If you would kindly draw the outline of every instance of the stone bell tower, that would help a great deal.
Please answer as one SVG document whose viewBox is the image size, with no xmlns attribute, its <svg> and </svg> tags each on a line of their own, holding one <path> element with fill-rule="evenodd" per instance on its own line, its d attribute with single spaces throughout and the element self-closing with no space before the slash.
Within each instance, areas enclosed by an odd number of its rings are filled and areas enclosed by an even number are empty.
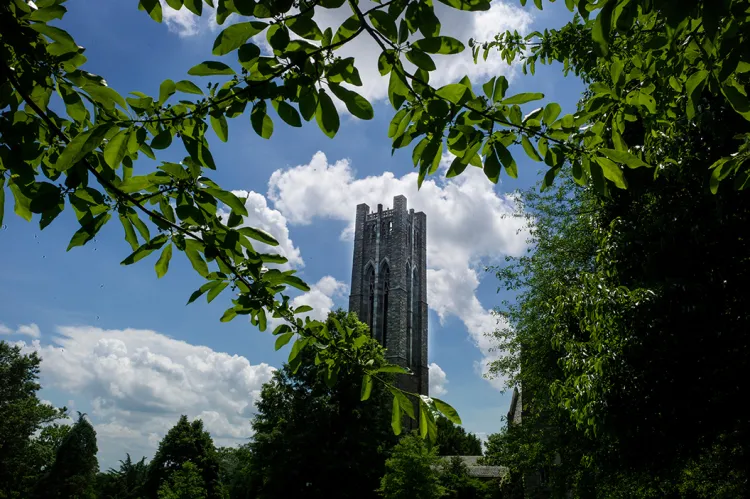
<svg viewBox="0 0 750 499">
<path fill-rule="evenodd" d="M 427 361 L 428 311 L 426 297 L 426 213 L 407 210 L 407 198 L 400 194 L 393 198 L 393 208 L 384 210 L 382 204 L 378 204 L 377 211 L 371 213 L 368 204 L 358 204 L 356 215 L 353 262 L 349 311 L 357 313 L 359 319 L 368 324 L 373 336 L 387 349 L 386 356 L 390 362 L 411 369 L 413 376 L 400 376 L 398 384 L 402 389 L 428 396 L 429 379 Z"/>
</svg>

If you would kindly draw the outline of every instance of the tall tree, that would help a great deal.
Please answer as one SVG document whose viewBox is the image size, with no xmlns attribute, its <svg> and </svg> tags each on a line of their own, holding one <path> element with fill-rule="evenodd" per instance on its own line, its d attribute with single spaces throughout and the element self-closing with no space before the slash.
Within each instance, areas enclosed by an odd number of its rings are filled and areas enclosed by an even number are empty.
<svg viewBox="0 0 750 499">
<path fill-rule="evenodd" d="M 128 453 L 125 460 L 120 460 L 120 465 L 118 469 L 110 469 L 105 473 L 100 473 L 97 478 L 97 497 L 100 499 L 141 499 L 144 486 L 147 478 L 148 466 L 145 462 L 145 456 L 139 462 L 133 462 Z"/>
<path fill-rule="evenodd" d="M 36 495 L 41 498 L 78 499 L 92 499 L 96 497 L 95 487 L 98 469 L 96 433 L 93 427 L 83 414 L 79 413 L 78 419 L 73 426 L 67 433 L 58 447 L 54 463 L 44 477 L 37 486 Z"/>
<path fill-rule="evenodd" d="M 440 472 L 440 462 L 435 447 L 431 447 L 421 438 L 415 434 L 410 434 L 403 437 L 394 448 L 391 456 L 386 462 L 386 471 L 382 478 L 379 491 L 385 499 L 437 499 L 443 496 L 446 491 L 439 482 Z"/>
<path fill-rule="evenodd" d="M 11 345 L 4 341 L 0 341 L 0 497 L 7 498 L 28 496 L 30 487 L 36 481 L 43 470 L 52 463 L 57 442 L 53 437 L 55 429 L 41 429 L 47 424 L 65 416 L 65 408 L 59 409 L 43 403 L 37 398 L 37 393 L 41 387 L 38 381 L 41 360 L 35 352 L 23 354 L 20 347 Z M 34 440 L 33 435 L 42 430 L 40 438 Z"/>
<path fill-rule="evenodd" d="M 386 391 L 377 385 L 364 403 L 361 385 L 365 369 L 359 364 L 345 364 L 335 377 L 330 377 L 329 364 L 311 359 L 302 359 L 297 370 L 287 364 L 275 373 L 272 381 L 264 385 L 257 405 L 258 411 L 252 423 L 255 431 L 250 447 L 251 453 L 250 473 L 257 498 L 295 497 L 306 498 L 341 497 L 374 497 L 384 466 L 388 450 L 395 442 L 391 427 L 391 408 Z M 382 347 L 370 337 L 368 327 L 354 316 L 340 310 L 329 315 L 328 321 L 330 334 L 340 335 L 334 320 L 359 348 L 373 351 L 366 355 L 382 365 L 384 361 Z M 301 355 L 315 355 L 308 351 Z"/>
<path fill-rule="evenodd" d="M 209 433 L 204 430 L 202 420 L 197 419 L 192 422 L 183 414 L 175 426 L 170 429 L 160 443 L 157 451 L 148 468 L 147 480 L 144 491 L 146 496 L 156 499 L 160 490 L 165 483 L 169 483 L 174 473 L 181 470 L 190 474 L 182 468 L 185 463 L 193 463 L 202 479 L 207 499 L 221 498 L 221 485 L 219 479 L 219 460 L 213 441 Z"/>
</svg>

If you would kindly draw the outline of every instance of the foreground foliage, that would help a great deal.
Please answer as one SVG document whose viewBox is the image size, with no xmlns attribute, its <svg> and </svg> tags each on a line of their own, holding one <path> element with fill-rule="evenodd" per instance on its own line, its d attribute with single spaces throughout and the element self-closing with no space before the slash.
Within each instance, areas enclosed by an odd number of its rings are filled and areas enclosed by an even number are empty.
<svg viewBox="0 0 750 499">
<path fill-rule="evenodd" d="M 65 16 L 64 0 L 41 0 L 35 4 L 13 0 L 0 6 L 2 88 L 0 92 L 0 207 L 7 189 L 15 200 L 14 212 L 28 221 L 37 215 L 43 229 L 70 205 L 82 226 L 71 239 L 68 249 L 87 244 L 116 214 L 132 252 L 122 263 L 129 266 L 160 249 L 155 269 L 158 278 L 166 274 L 174 249 L 184 253 L 205 282 L 189 301 L 205 294 L 210 302 L 229 287 L 234 298 L 222 321 L 246 314 L 263 331 L 270 315 L 288 322 L 275 330 L 281 347 L 296 335 L 288 362 L 296 367 L 300 350 L 324 346 L 333 378 L 345 358 L 366 365 L 369 360 L 347 341 L 333 341 L 324 323 L 298 320 L 285 292 L 288 286 L 308 291 L 309 287 L 291 272 L 265 268 L 285 260 L 256 248 L 278 244 L 267 233 L 241 224 L 247 212 L 242 199 L 214 183 L 205 172 L 217 169 L 205 136 L 211 129 L 222 142 L 229 139 L 229 120 L 248 113 L 255 132 L 262 138 L 272 137 L 275 115 L 292 127 L 314 119 L 325 136 L 335 137 L 341 122 L 333 100 L 340 100 L 355 118 L 372 119 L 374 107 L 353 89 L 362 84 L 354 58 L 339 58 L 336 51 L 359 36 L 368 36 L 382 49 L 377 68 L 389 79 L 388 98 L 396 112 L 387 131 L 394 150 L 409 147 L 421 181 L 436 172 L 444 147 L 456 157 L 446 175 L 459 175 L 470 165 L 483 168 L 490 181 L 497 182 L 503 169 L 511 178 L 518 174 L 513 145 L 521 145 L 527 156 L 549 166 L 543 186 L 549 186 L 567 162 L 580 185 L 590 182 L 601 195 L 632 183 L 632 168 L 641 168 L 658 177 L 670 165 L 682 166 L 682 157 L 657 146 L 664 137 L 680 134 L 680 127 L 700 121 L 717 106 L 739 125 L 729 147 L 710 161 L 712 190 L 729 177 L 739 189 L 746 187 L 750 105 L 745 88 L 750 60 L 746 51 L 747 15 L 745 2 L 738 0 L 673 2 L 669 0 L 566 0 L 566 7 L 580 15 L 559 31 L 532 34 L 525 38 L 515 33 L 498 34 L 496 40 L 469 41 L 476 58 L 498 49 L 509 62 L 519 59 L 533 73 L 536 64 L 558 60 L 588 81 L 596 76 L 579 111 L 560 117 L 561 106 L 553 102 L 524 115 L 520 106 L 544 98 L 540 93 L 507 94 L 508 82 L 502 75 L 481 83 L 464 79 L 435 89 L 428 80 L 437 66 L 430 54 L 457 54 L 465 49 L 464 42 L 441 34 L 441 25 L 431 0 L 398 0 L 364 7 L 356 0 L 285 1 L 223 0 L 170 0 L 167 5 L 201 16 L 205 5 L 215 6 L 217 22 L 223 25 L 231 14 L 242 20 L 226 27 L 214 41 L 213 55 L 237 58 L 231 65 L 216 59 L 197 63 L 187 74 L 212 79 L 205 91 L 188 78 L 162 81 L 158 97 L 135 91 L 126 99 L 85 66 L 86 56 L 70 34 L 49 23 Z M 336 29 L 321 30 L 316 21 L 321 10 L 347 9 L 348 18 Z M 147 161 L 174 143 L 188 154 L 181 163 Z M 479 11 L 491 8 L 488 0 L 440 0 L 451 8 Z M 434 420 L 428 416 L 430 403 L 419 401 L 422 436 L 434 436 Z M 141 0 L 138 7 L 159 23 L 163 19 L 162 2 Z M 455 411 L 441 402 L 433 407 L 458 423 Z M 264 35 L 272 52 L 263 52 L 253 39 Z M 394 393 L 394 406 L 408 416 L 400 400 Z M 377 371 L 366 379 L 383 382 Z"/>
</svg>

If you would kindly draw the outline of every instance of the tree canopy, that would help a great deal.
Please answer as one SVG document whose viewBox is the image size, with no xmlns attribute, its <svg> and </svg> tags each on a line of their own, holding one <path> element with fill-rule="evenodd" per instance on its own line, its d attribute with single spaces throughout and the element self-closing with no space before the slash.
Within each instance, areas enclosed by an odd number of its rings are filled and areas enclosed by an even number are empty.
<svg viewBox="0 0 750 499">
<path fill-rule="evenodd" d="M 381 385 L 374 386 L 366 400 L 362 402 L 361 381 L 367 370 L 356 364 L 344 364 L 335 378 L 330 378 L 325 364 L 303 357 L 313 352 L 303 352 L 301 365 L 296 370 L 288 364 L 274 373 L 274 378 L 263 387 L 252 424 L 255 433 L 249 447 L 250 454 L 249 473 L 253 491 L 258 498 L 292 497 L 320 498 L 333 496 L 348 497 L 377 497 L 375 491 L 384 472 L 384 463 L 390 449 L 396 442 L 391 425 L 390 393 Z M 335 331 L 334 320 L 351 333 L 353 339 L 378 364 L 385 365 L 383 349 L 370 335 L 367 325 L 357 320 L 356 315 L 339 310 L 330 314 L 327 322 L 331 330 Z"/>
<path fill-rule="evenodd" d="M 40 476 L 54 461 L 57 448 L 67 432 L 67 427 L 48 424 L 64 417 L 66 413 L 65 408 L 58 409 L 40 401 L 37 394 L 41 387 L 38 381 L 41 358 L 35 353 L 23 354 L 20 347 L 11 345 L 4 341 L 0 341 L 0 497 L 6 498 L 28 495 L 31 489 Z M 37 432 L 41 432 L 38 437 L 34 438 Z"/>
<path fill-rule="evenodd" d="M 221 498 L 221 487 L 219 481 L 219 460 L 213 441 L 209 433 L 203 429 L 203 420 L 197 419 L 191 422 L 183 415 L 174 427 L 169 430 L 159 444 L 158 450 L 149 464 L 145 489 L 146 496 L 157 498 L 166 484 L 170 487 L 170 494 L 180 494 L 174 488 L 192 487 L 194 473 L 198 473 L 202 480 L 202 486 L 208 499 Z M 174 478 L 178 471 L 182 473 L 181 478 Z M 185 468 L 185 463 L 191 463 L 191 467 Z M 171 483 L 173 479 L 178 480 L 179 484 Z"/>
</svg>

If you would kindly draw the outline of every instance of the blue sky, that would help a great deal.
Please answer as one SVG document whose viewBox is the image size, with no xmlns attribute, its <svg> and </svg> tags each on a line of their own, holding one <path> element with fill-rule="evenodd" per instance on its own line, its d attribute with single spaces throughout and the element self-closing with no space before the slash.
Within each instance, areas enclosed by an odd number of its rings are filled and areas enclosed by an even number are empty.
<svg viewBox="0 0 750 499">
<path fill-rule="evenodd" d="M 168 275 L 157 281 L 153 268 L 156 255 L 127 268 L 118 264 L 130 252 L 117 221 L 111 222 L 87 247 L 64 251 L 77 225 L 72 213 L 64 213 L 45 231 L 14 216 L 9 198 L 0 243 L 5 264 L 0 275 L 0 338 L 23 343 L 42 354 L 43 399 L 88 413 L 98 429 L 101 467 L 112 465 L 126 453 L 151 456 L 156 444 L 181 413 L 203 418 L 219 445 L 233 445 L 250 436 L 249 422 L 260 387 L 288 354 L 273 351 L 273 338 L 240 318 L 226 325 L 217 321 L 229 301 L 228 294 L 208 305 L 202 300 L 185 307 L 188 296 L 202 283 L 182 255 L 172 261 Z M 511 396 L 498 390 L 501 382 L 482 379 L 482 366 L 495 355 L 482 334 L 493 326 L 488 310 L 510 296 L 496 293 L 497 280 L 481 271 L 484 265 L 524 250 L 524 234 L 517 234 L 518 222 L 502 216 L 512 210 L 512 192 L 534 184 L 540 168 L 518 151 L 520 178 L 491 185 L 476 168 L 451 182 L 437 175 L 418 194 L 409 150 L 392 155 L 386 132 L 393 111 L 383 99 L 386 86 L 375 70 L 376 51 L 364 42 L 347 49 L 356 57 L 365 85 L 361 92 L 373 100 L 376 117 L 367 123 L 343 115 L 341 130 L 333 141 L 324 136 L 314 123 L 295 130 L 277 120 L 273 138 L 264 141 L 252 131 L 247 114 L 230 121 L 229 143 L 209 138 L 218 169 L 210 176 L 225 188 L 248 193 L 249 224 L 265 228 L 282 242 L 280 249 L 314 290 L 296 300 L 314 305 L 317 313 L 347 304 L 351 267 L 350 226 L 357 203 L 391 205 L 395 194 L 406 194 L 410 206 L 426 212 L 428 220 L 428 292 L 432 391 L 457 408 L 468 430 L 484 435 L 499 431 Z M 135 90 L 157 95 L 160 81 L 185 79 L 190 66 L 208 58 L 218 29 L 204 13 L 204 20 L 171 11 L 163 24 L 153 23 L 134 1 L 102 2 L 80 0 L 66 4 L 69 12 L 61 25 L 86 49 L 87 70 L 101 75 L 123 95 Z M 433 81 L 448 83 L 468 73 L 477 84 L 500 72 L 511 78 L 510 92 L 539 91 L 571 113 L 583 87 L 574 77 L 563 78 L 559 66 L 538 69 L 536 77 L 526 77 L 495 59 L 476 67 L 466 57 L 440 60 Z M 491 12 L 476 15 L 442 11 L 444 32 L 466 41 L 470 37 L 481 39 L 506 28 L 527 32 L 561 25 L 571 16 L 560 2 L 541 11 L 495 0 Z M 185 152 L 171 147 L 158 159 L 179 160 Z M 322 21 L 333 24 L 345 17 L 334 13 Z M 137 168 L 154 168 L 148 159 L 139 161 Z"/>
</svg>

